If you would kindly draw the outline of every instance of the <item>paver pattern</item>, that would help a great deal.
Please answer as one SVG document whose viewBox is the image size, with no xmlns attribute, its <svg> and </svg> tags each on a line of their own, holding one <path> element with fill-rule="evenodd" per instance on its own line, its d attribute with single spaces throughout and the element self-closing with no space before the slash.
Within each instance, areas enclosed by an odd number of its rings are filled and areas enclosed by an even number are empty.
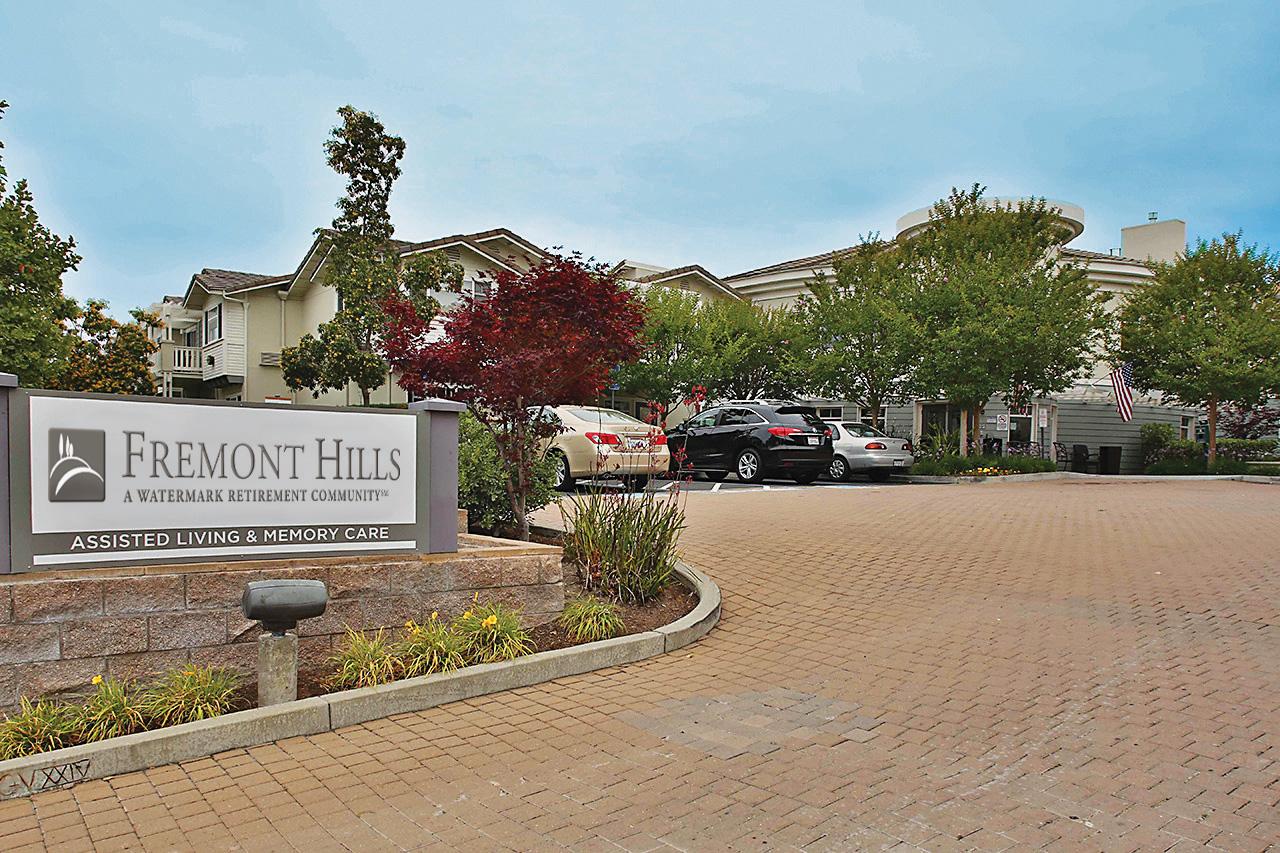
<svg viewBox="0 0 1280 853">
<path fill-rule="evenodd" d="M 726 850 L 1265 850 L 1280 838 L 1280 488 L 1229 482 L 1065 482 L 689 495 L 686 556 L 722 584 L 724 620 L 708 637 L 678 654 L 345 729 L 100 781 L 0 805 L 0 850 L 407 850 Z"/>
</svg>

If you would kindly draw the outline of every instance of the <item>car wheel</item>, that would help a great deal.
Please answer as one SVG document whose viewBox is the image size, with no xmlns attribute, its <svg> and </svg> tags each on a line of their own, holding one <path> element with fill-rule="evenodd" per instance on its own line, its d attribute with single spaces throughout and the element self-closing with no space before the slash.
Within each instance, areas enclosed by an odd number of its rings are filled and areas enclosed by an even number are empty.
<svg viewBox="0 0 1280 853">
<path fill-rule="evenodd" d="M 740 453 L 736 460 L 735 471 L 740 481 L 746 483 L 758 483 L 764 479 L 764 471 L 760 452 L 753 448 L 747 448 Z"/>
<path fill-rule="evenodd" d="M 870 480 L 874 482 L 881 483 L 888 481 L 892 472 L 887 469 L 871 469 L 868 473 Z"/>
<path fill-rule="evenodd" d="M 791 477 L 795 482 L 802 485 L 807 485 L 816 481 L 822 472 L 820 469 L 815 469 L 811 470 L 804 470 L 795 472 Z"/>
<path fill-rule="evenodd" d="M 709 471 L 703 472 L 704 476 L 710 481 L 715 482 L 720 482 L 726 479 L 728 472 L 724 471 Z"/>
<path fill-rule="evenodd" d="M 833 460 L 829 468 L 829 477 L 833 480 L 840 482 L 846 481 L 849 477 L 850 471 L 847 461 L 842 456 L 836 456 Z"/>
<path fill-rule="evenodd" d="M 648 484 L 650 478 L 646 475 L 625 475 L 622 479 L 625 486 L 632 491 L 640 492 L 644 491 Z"/>
<path fill-rule="evenodd" d="M 555 476 L 553 481 L 554 489 L 561 491 L 570 491 L 576 486 L 576 479 L 571 475 L 568 460 L 562 453 L 557 452 L 553 452 L 553 457 L 556 461 Z"/>
</svg>

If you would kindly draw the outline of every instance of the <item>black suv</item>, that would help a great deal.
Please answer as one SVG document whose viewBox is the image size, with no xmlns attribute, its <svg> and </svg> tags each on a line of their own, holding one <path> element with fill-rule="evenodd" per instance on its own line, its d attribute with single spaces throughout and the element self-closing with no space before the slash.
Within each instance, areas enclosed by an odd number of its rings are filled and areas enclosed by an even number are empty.
<svg viewBox="0 0 1280 853">
<path fill-rule="evenodd" d="M 671 471 L 701 472 L 714 481 L 721 481 L 732 471 L 743 482 L 758 483 L 767 476 L 790 478 L 799 483 L 812 483 L 828 469 L 833 459 L 832 440 L 828 426 L 818 418 L 814 408 L 791 403 L 733 402 L 708 409 L 666 432 L 671 458 Z"/>
</svg>

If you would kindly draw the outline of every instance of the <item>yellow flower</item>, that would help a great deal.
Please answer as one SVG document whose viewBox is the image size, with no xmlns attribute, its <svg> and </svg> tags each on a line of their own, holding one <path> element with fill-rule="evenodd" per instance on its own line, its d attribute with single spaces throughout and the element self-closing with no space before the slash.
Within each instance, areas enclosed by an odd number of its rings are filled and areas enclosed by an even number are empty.
<svg viewBox="0 0 1280 853">
<path fill-rule="evenodd" d="M 431 615 L 431 620 L 436 620 L 438 616 L 438 612 L 437 611 L 433 611 Z"/>
<path fill-rule="evenodd" d="M 411 629 L 415 626 L 412 620 L 410 620 L 406 622 L 404 627 Z"/>
<path fill-rule="evenodd" d="M 99 675 L 95 675 L 92 679 L 92 683 L 95 685 L 101 684 L 103 682 L 103 678 Z"/>
<path fill-rule="evenodd" d="M 468 610 L 464 612 L 463 616 L 464 620 L 466 618 L 470 618 L 472 614 L 472 612 L 469 608 Z"/>
<path fill-rule="evenodd" d="M 496 615 L 490 614 L 483 622 L 483 627 L 492 627 L 496 624 L 497 620 Z"/>
<path fill-rule="evenodd" d="M 478 596 L 479 594 L 477 590 L 473 597 L 473 601 L 474 603 L 478 603 Z"/>
</svg>

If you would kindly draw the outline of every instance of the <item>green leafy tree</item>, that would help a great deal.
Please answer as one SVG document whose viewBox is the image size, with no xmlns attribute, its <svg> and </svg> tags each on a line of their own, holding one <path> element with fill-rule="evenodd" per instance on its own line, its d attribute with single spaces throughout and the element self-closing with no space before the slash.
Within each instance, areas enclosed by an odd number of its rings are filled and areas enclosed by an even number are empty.
<svg viewBox="0 0 1280 853">
<path fill-rule="evenodd" d="M 660 425 L 665 427 L 665 415 L 690 396 L 692 387 L 703 383 L 706 355 L 695 332 L 699 324 L 700 304 L 696 295 L 676 288 L 652 287 L 643 293 L 646 321 L 642 334 L 643 354 L 635 361 L 622 365 L 616 379 L 622 391 L 644 397 L 659 410 Z"/>
<path fill-rule="evenodd" d="M 1200 240 L 1195 250 L 1170 264 L 1154 264 L 1155 280 L 1141 286 L 1119 312 L 1120 331 L 1110 344 L 1113 364 L 1133 363 L 1134 385 L 1142 390 L 1161 390 L 1187 405 L 1206 407 L 1209 415 L 1209 463 L 1216 461 L 1219 407 L 1229 404 L 1246 408 L 1260 403 L 1264 397 L 1280 393 L 1280 259 L 1265 250 L 1243 244 L 1240 232 L 1207 242 Z"/>
<path fill-rule="evenodd" d="M 806 385 L 807 377 L 796 356 L 800 331 L 793 311 L 782 309 L 767 309 L 749 302 L 734 300 L 717 300 L 702 306 L 695 330 L 696 347 L 704 354 L 702 365 L 703 383 L 711 397 L 735 399 L 792 397 Z"/>
<path fill-rule="evenodd" d="M 834 258 L 834 280 L 821 274 L 800 301 L 797 312 L 801 348 L 810 367 L 811 390 L 830 398 L 851 400 L 872 411 L 876 421 L 882 405 L 907 399 L 915 392 L 922 351 L 917 324 L 910 311 L 917 291 L 917 276 L 909 252 L 868 237 L 850 253 Z"/>
<path fill-rule="evenodd" d="M 1102 299 L 1079 267 L 1062 261 L 1057 250 L 1071 236 L 1058 211 L 1040 198 L 1014 204 L 988 204 L 982 197 L 983 189 L 975 184 L 970 191 L 955 190 L 934 206 L 929 228 L 906 246 L 920 275 L 912 306 L 923 356 L 917 376 L 924 394 L 945 397 L 973 415 L 974 424 L 980 424 L 983 407 L 992 396 L 1000 395 L 1009 406 L 1025 406 L 1032 397 L 1064 390 L 1092 365 L 1094 348 L 1107 324 Z M 967 442 L 961 442 L 961 454 L 967 453 Z"/>
<path fill-rule="evenodd" d="M 0 371 L 16 374 L 21 384 L 30 387 L 53 387 L 66 368 L 66 359 L 73 342 L 63 325 L 77 315 L 76 303 L 63 295 L 61 278 L 65 273 L 76 268 L 81 258 L 74 250 L 74 239 L 61 239 L 40 222 L 26 180 L 19 180 L 9 189 L 6 170 L 0 160 Z M 0 119 L 9 104 L 0 100 Z"/>
<path fill-rule="evenodd" d="M 390 320 L 385 310 L 389 299 L 404 298 L 427 322 L 441 310 L 433 292 L 461 291 L 463 270 L 440 253 L 418 254 L 404 260 L 391 242 L 394 231 L 388 209 L 391 190 L 401 171 L 398 164 L 404 155 L 405 141 L 387 133 L 378 118 L 347 105 L 337 110 L 344 123 L 334 128 L 325 146 L 328 165 L 348 179 L 347 192 L 337 203 L 340 213 L 331 230 L 319 232 L 330 243 L 326 282 L 338 292 L 339 308 L 333 319 L 319 325 L 316 335 L 304 334 L 297 346 L 284 348 L 281 355 L 282 375 L 290 388 L 310 390 L 315 396 L 353 384 L 360 389 L 365 406 L 369 404 L 372 391 L 387 382 L 388 366 L 380 345 Z"/>
<path fill-rule="evenodd" d="M 142 395 L 154 395 L 156 390 L 151 371 L 151 356 L 159 348 L 147 333 L 160 324 L 158 316 L 139 309 L 130 312 L 134 322 L 122 324 L 105 313 L 106 303 L 99 300 L 88 300 L 85 309 L 70 322 L 70 349 L 64 371 L 57 381 L 57 387 L 65 390 L 89 392 Z"/>
</svg>

